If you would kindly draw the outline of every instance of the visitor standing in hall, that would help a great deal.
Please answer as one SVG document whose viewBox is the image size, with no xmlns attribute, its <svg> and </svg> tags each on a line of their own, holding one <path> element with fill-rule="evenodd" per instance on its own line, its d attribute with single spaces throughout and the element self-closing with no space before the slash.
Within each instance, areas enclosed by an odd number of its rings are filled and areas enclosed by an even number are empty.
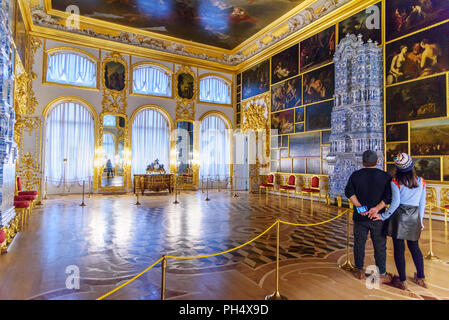
<svg viewBox="0 0 449 320">
<path fill-rule="evenodd" d="M 368 217 L 368 212 L 375 214 L 383 213 L 385 210 L 385 206 L 391 202 L 391 189 L 390 185 L 391 177 L 385 172 L 377 168 L 378 159 L 377 152 L 368 150 L 363 153 L 362 159 L 364 168 L 353 172 L 349 179 L 345 189 L 345 195 L 351 201 L 354 206 L 353 221 L 354 219 L 354 252 L 355 268 L 353 272 L 355 277 L 359 279 L 365 279 L 364 263 L 365 253 L 365 247 L 368 234 L 370 234 L 374 249 L 375 263 L 379 270 L 380 278 L 380 283 L 389 283 L 392 279 L 391 275 L 386 272 L 386 236 L 383 228 L 384 222 L 381 220 L 374 221 Z"/>
<path fill-rule="evenodd" d="M 369 213 L 369 216 L 375 221 L 384 221 L 388 223 L 387 234 L 393 238 L 394 252 L 394 257 L 399 277 L 393 277 L 393 284 L 397 287 L 404 290 L 407 289 L 406 274 L 405 251 L 405 239 L 413 260 L 417 271 L 414 276 L 413 281 L 422 287 L 427 288 L 425 281 L 423 256 L 418 243 L 422 229 L 424 228 L 423 221 L 426 203 L 426 187 L 425 180 L 417 176 L 412 158 L 407 153 L 401 153 L 394 158 L 396 170 L 395 177 L 391 182 L 392 194 L 392 200 L 391 205 L 386 212 L 381 214 Z"/>
</svg>

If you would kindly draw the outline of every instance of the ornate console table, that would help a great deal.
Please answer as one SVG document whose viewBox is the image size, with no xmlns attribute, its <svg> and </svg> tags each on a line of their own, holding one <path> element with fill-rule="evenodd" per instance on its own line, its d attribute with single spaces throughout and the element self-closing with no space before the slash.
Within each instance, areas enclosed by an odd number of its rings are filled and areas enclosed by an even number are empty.
<svg viewBox="0 0 449 320">
<path fill-rule="evenodd" d="M 151 191 L 155 191 L 157 192 L 163 190 L 168 190 L 170 194 L 174 188 L 174 174 L 135 174 L 134 177 L 133 192 L 136 193 L 139 189 L 143 196 L 145 190 Z"/>
</svg>

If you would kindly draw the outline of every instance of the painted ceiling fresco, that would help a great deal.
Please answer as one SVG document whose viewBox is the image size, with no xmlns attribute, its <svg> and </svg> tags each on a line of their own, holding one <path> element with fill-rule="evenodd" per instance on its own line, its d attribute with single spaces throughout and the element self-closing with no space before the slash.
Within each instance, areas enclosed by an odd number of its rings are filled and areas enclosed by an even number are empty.
<svg viewBox="0 0 449 320">
<path fill-rule="evenodd" d="M 81 16 L 93 18 L 126 26 L 154 32 L 186 40 L 231 50 L 274 21 L 279 18 L 304 1 L 304 0 L 162 0 L 51 0 L 52 8 L 64 12 L 69 5 L 75 5 L 79 7 Z"/>
</svg>

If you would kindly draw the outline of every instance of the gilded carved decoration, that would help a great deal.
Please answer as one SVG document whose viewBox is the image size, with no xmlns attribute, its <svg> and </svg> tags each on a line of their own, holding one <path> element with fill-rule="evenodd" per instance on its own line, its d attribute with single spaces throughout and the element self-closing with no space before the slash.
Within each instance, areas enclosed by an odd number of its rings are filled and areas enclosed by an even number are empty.
<svg viewBox="0 0 449 320">
<path fill-rule="evenodd" d="M 103 60 L 102 69 L 102 73 L 101 77 L 102 81 L 103 89 L 102 112 L 115 113 L 122 113 L 126 114 L 127 102 L 127 97 L 126 93 L 128 89 L 128 68 L 127 64 L 125 60 L 120 53 L 116 52 L 112 52 Z M 118 90 L 108 88 L 106 84 L 105 69 L 109 62 L 113 62 L 122 64 L 125 68 L 124 75 L 124 86 Z"/>
<path fill-rule="evenodd" d="M 23 190 L 37 190 L 39 187 L 39 176 L 40 168 L 39 161 L 35 161 L 31 153 L 27 153 L 21 157 L 20 162 L 17 166 L 16 175 L 21 177 L 23 185 Z"/>
<path fill-rule="evenodd" d="M 15 141 L 19 146 L 20 144 L 23 133 L 27 131 L 30 136 L 31 136 L 33 130 L 36 130 L 40 128 L 41 119 L 38 117 L 29 116 L 17 114 L 16 119 L 16 121 L 14 129 L 14 135 Z"/>
</svg>

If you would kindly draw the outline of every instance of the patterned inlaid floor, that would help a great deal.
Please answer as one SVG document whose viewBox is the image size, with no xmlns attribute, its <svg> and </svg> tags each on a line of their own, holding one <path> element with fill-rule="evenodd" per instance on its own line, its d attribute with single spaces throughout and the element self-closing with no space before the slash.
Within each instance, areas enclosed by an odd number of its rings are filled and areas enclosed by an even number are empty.
<svg viewBox="0 0 449 320">
<path fill-rule="evenodd" d="M 304 200 L 268 195 L 252 195 L 242 192 L 238 198 L 232 197 L 229 191 L 210 192 L 211 201 L 206 202 L 203 192 L 190 192 L 181 194 L 178 205 L 173 204 L 173 197 L 166 195 L 148 195 L 140 198 L 141 206 L 134 206 L 135 198 L 131 195 L 96 195 L 86 199 L 87 207 L 80 207 L 80 196 L 52 196 L 42 207 L 35 209 L 27 228 L 18 236 L 8 254 L 0 256 L 0 299 L 95 299 L 141 272 L 164 254 L 172 256 L 198 256 L 224 251 L 242 244 L 263 232 L 278 218 L 295 223 L 313 223 L 334 217 L 344 210 Z M 434 251 L 441 257 L 440 261 L 426 261 L 426 275 L 430 285 L 428 291 L 412 285 L 407 293 L 385 285 L 371 291 L 364 284 L 336 266 L 346 258 L 346 216 L 343 217 L 323 225 L 311 227 L 297 227 L 286 225 L 280 226 L 280 257 L 282 290 L 290 299 L 449 299 L 449 249 L 449 245 L 444 241 L 443 223 L 434 222 Z M 243 248 L 218 256 L 192 260 L 168 260 L 167 279 L 167 299 L 260 299 L 273 290 L 276 249 L 276 228 Z M 107 299 L 158 299 L 160 294 L 160 264 L 141 277 L 112 295 Z M 66 289 L 67 269 L 70 265 L 80 269 L 80 289 Z M 424 231 L 421 243 L 423 254 L 428 251 L 428 234 Z M 388 256 L 388 270 L 395 273 L 390 242 Z M 373 264 L 371 243 L 367 247 L 367 265 Z M 408 256 L 408 272 L 411 276 L 414 268 Z"/>
</svg>

